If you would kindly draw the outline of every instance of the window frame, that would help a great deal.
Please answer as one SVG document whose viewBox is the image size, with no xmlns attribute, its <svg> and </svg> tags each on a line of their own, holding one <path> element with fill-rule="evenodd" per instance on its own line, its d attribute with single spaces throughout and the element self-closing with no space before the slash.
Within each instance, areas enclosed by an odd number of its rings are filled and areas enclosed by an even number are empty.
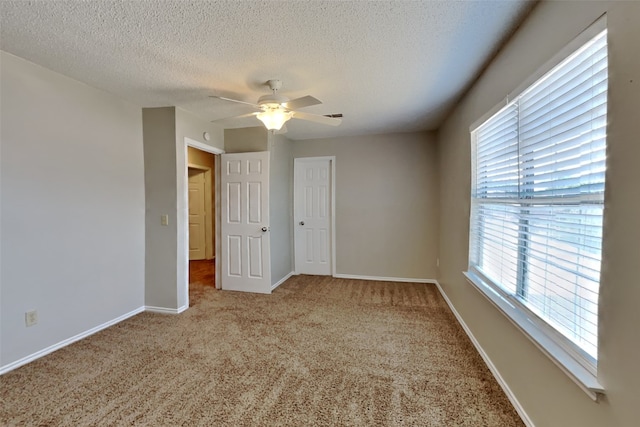
<svg viewBox="0 0 640 427">
<path fill-rule="evenodd" d="M 595 401 L 599 394 L 604 394 L 604 389 L 597 379 L 597 362 L 593 362 L 586 352 L 570 341 L 516 298 L 500 288 L 480 272 L 472 267 L 470 253 L 468 270 L 463 273 L 468 282 L 490 302 L 584 391 Z M 603 15 L 573 40 L 511 93 L 501 102 L 475 122 L 470 128 L 472 151 L 476 145 L 477 130 L 486 122 L 511 104 L 511 100 L 515 100 L 535 85 L 538 80 L 568 58 L 576 51 L 607 28 L 605 15 Z M 473 161 L 471 167 L 472 184 L 475 189 L 476 165 Z M 470 251 L 472 235 L 470 227 L 469 234 Z M 472 194 L 470 198 L 473 207 L 474 198 Z M 521 291 L 519 282 L 517 292 Z M 470 211 L 470 221 L 473 219 Z M 518 259 L 523 255 L 519 253 Z"/>
</svg>

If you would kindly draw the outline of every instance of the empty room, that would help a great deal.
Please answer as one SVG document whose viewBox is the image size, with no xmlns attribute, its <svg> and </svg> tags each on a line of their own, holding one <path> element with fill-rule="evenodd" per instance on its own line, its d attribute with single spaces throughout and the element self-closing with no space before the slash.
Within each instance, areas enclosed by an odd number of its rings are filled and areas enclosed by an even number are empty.
<svg viewBox="0 0 640 427">
<path fill-rule="evenodd" d="M 248 0 L 244 1 L 200 0 L 0 0 L 0 426 L 150 425 L 255 426 L 446 426 L 633 427 L 640 418 L 640 286 L 636 285 L 640 255 L 640 143 L 640 1 L 433 0 Z"/>
</svg>

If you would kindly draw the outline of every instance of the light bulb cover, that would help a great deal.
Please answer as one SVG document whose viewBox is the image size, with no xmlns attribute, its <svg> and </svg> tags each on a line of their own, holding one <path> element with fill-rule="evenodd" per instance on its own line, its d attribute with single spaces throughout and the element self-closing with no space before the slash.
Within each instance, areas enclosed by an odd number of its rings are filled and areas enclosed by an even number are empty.
<svg viewBox="0 0 640 427">
<path fill-rule="evenodd" d="M 256 116 L 265 126 L 269 130 L 280 130 L 284 124 L 286 122 L 292 118 L 293 112 L 287 111 L 280 109 L 270 109 L 257 114 Z"/>
</svg>

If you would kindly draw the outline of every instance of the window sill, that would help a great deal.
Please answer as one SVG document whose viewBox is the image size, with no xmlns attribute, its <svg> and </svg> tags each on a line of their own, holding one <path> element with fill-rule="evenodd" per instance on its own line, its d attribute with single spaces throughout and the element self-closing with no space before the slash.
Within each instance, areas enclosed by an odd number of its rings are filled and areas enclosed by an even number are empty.
<svg viewBox="0 0 640 427">
<path fill-rule="evenodd" d="M 594 401 L 598 401 L 598 394 L 604 394 L 605 392 L 602 386 L 598 381 L 596 376 L 578 362 L 564 349 L 554 341 L 533 321 L 522 311 L 517 309 L 505 298 L 495 291 L 478 276 L 472 272 L 467 271 L 463 273 L 469 283 L 485 297 L 521 331 Z"/>
</svg>

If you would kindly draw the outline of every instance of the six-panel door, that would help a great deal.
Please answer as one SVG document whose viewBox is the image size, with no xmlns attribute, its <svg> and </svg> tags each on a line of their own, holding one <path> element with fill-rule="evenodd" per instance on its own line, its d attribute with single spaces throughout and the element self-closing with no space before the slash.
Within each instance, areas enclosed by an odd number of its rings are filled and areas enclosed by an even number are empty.
<svg viewBox="0 0 640 427">
<path fill-rule="evenodd" d="M 331 275 L 331 176 L 331 159 L 297 158 L 294 164 L 294 198 L 295 222 L 294 226 L 295 244 L 295 268 L 297 274 Z"/>
<path fill-rule="evenodd" d="M 254 153 L 221 154 L 221 212 L 222 258 L 221 281 L 222 289 L 262 293 L 271 293 L 270 272 L 269 205 L 269 152 L 256 152 Z"/>
</svg>

